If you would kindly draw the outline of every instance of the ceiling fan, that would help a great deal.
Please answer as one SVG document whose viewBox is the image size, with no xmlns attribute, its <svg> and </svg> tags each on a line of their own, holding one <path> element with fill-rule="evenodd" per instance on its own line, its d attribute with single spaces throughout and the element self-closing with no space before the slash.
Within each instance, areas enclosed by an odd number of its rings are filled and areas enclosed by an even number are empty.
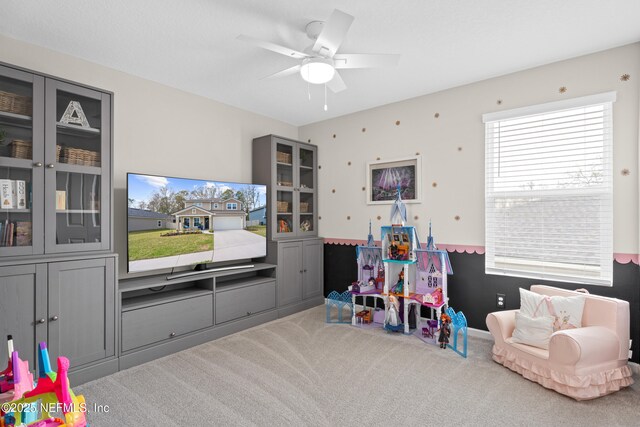
<svg viewBox="0 0 640 427">
<path fill-rule="evenodd" d="M 377 68 L 397 65 L 400 55 L 396 54 L 353 54 L 337 53 L 354 19 L 353 16 L 339 10 L 335 9 L 327 21 L 313 21 L 307 24 L 305 28 L 306 34 L 314 43 L 301 52 L 283 46 L 244 35 L 239 35 L 237 39 L 286 56 L 300 60 L 299 64 L 268 76 L 265 78 L 277 78 L 299 73 L 304 80 L 312 84 L 324 84 L 335 93 L 346 89 L 346 85 L 337 70 L 355 68 Z"/>
</svg>

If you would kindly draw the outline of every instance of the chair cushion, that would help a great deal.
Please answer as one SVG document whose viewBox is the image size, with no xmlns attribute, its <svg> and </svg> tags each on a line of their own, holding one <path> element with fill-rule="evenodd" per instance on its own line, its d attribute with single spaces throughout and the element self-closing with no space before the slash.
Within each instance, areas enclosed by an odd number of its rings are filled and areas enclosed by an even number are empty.
<svg viewBox="0 0 640 427">
<path fill-rule="evenodd" d="M 571 296 L 567 297 L 559 296 L 548 296 L 542 295 L 520 288 L 521 304 L 521 312 L 529 317 L 550 316 L 554 318 L 553 323 L 553 331 L 578 328 L 582 327 L 582 320 L 585 301 L 585 296 Z"/>
<path fill-rule="evenodd" d="M 516 343 L 524 344 L 548 350 L 550 338 L 553 332 L 553 324 L 555 319 L 550 316 L 545 316 L 531 317 L 519 312 L 515 312 L 515 329 L 512 336 L 512 341 Z"/>
</svg>

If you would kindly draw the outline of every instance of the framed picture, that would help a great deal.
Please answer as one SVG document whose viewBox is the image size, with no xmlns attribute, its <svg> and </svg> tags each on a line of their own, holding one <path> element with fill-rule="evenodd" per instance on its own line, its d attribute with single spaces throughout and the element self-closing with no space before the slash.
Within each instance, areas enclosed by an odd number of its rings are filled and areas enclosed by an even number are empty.
<svg viewBox="0 0 640 427">
<path fill-rule="evenodd" d="M 402 199 L 405 203 L 419 203 L 421 190 L 421 156 L 414 156 L 400 159 L 370 162 L 367 165 L 367 204 L 390 204 L 395 201 L 399 186 Z"/>
</svg>

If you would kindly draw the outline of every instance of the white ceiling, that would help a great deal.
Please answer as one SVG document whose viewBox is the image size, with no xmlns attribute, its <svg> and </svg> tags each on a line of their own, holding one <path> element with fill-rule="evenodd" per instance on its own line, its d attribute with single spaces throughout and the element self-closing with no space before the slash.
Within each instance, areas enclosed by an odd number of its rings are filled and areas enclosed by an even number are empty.
<svg viewBox="0 0 640 427">
<path fill-rule="evenodd" d="M 36 44 L 296 125 L 302 125 L 516 71 L 633 42 L 640 40 L 640 1 L 636 0 L 392 0 L 100 0 L 66 0 L 46 1 L 2 0 L 0 4 L 0 33 L 13 38 Z M 303 32 L 307 21 L 327 19 L 335 7 L 355 16 L 355 20 L 339 53 L 398 53 L 402 55 L 399 66 L 391 69 L 343 70 L 341 74 L 349 89 L 337 94 L 329 93 L 329 111 L 323 111 L 323 86 L 311 87 L 312 101 L 307 100 L 307 87 L 298 74 L 276 80 L 260 80 L 265 76 L 297 64 L 296 60 L 235 40 L 236 35 L 245 34 L 300 50 L 312 43 Z"/>
</svg>

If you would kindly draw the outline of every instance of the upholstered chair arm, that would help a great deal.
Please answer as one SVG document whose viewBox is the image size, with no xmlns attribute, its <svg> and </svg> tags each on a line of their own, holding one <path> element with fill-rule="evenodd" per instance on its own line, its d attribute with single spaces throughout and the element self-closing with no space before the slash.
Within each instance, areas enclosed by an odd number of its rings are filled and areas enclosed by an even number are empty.
<svg viewBox="0 0 640 427">
<path fill-rule="evenodd" d="M 590 326 L 574 329 L 563 330 L 554 333 L 551 337 L 549 344 L 549 358 L 550 362 L 565 365 L 575 366 L 596 365 L 600 363 L 608 362 L 617 360 L 620 346 L 619 340 L 616 334 L 611 330 L 605 327 L 599 326 Z"/>
<path fill-rule="evenodd" d="M 486 318 L 486 324 L 496 343 L 501 343 L 512 336 L 515 326 L 515 313 L 519 310 L 507 310 L 505 311 L 501 311 L 489 313 Z"/>
</svg>

